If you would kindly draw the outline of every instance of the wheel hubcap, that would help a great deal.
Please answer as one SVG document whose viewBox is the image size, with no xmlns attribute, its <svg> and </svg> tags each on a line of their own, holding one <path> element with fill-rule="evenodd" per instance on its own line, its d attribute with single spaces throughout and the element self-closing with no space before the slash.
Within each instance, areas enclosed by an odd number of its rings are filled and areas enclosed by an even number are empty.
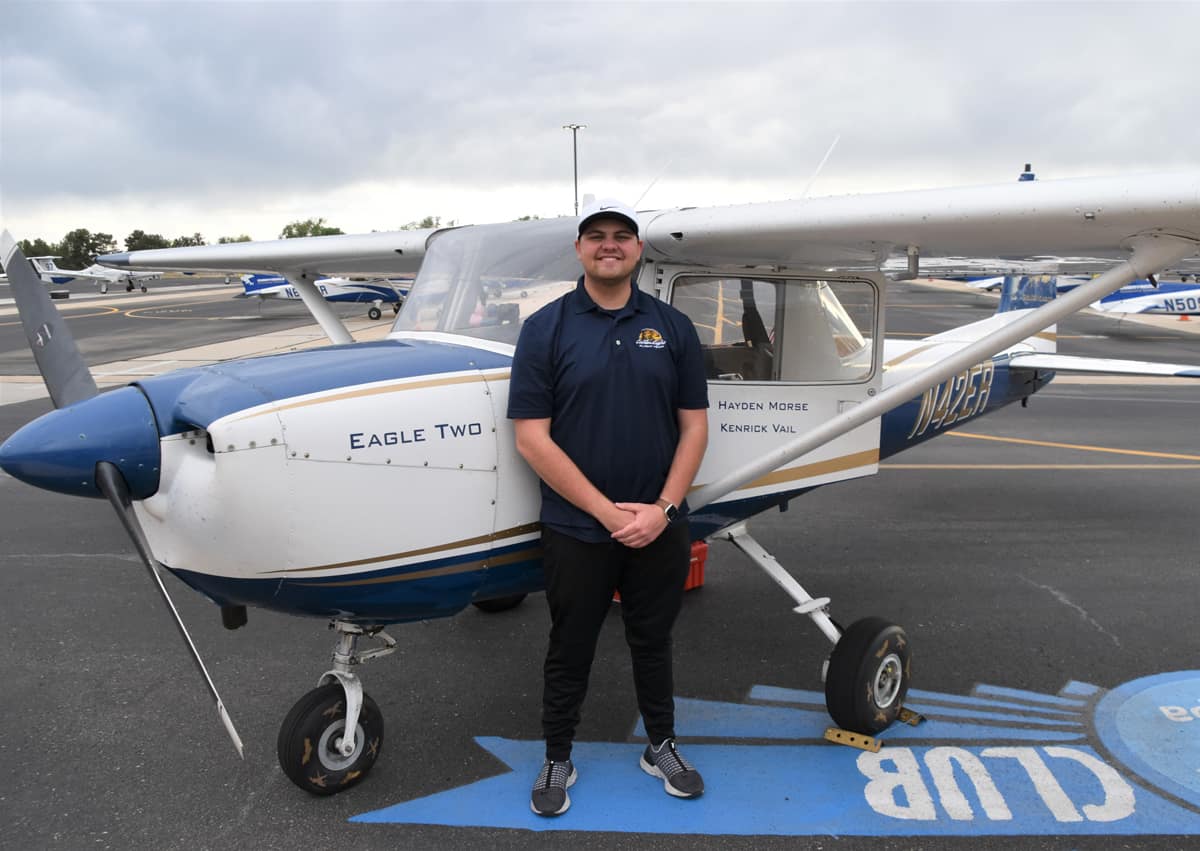
<svg viewBox="0 0 1200 851">
<path fill-rule="evenodd" d="M 882 709 L 887 709 L 893 704 L 899 693 L 902 681 L 903 673 L 901 660 L 897 654 L 893 653 L 886 656 L 877 669 L 872 685 L 872 693 L 875 704 Z"/>
<path fill-rule="evenodd" d="M 363 751 L 365 738 L 361 725 L 356 725 L 355 734 L 355 749 L 349 756 L 343 756 L 338 749 L 342 739 L 342 732 L 345 726 L 345 719 L 340 719 L 325 729 L 319 741 L 317 750 L 321 764 L 328 770 L 335 771 L 345 770 L 353 765 Z"/>
</svg>

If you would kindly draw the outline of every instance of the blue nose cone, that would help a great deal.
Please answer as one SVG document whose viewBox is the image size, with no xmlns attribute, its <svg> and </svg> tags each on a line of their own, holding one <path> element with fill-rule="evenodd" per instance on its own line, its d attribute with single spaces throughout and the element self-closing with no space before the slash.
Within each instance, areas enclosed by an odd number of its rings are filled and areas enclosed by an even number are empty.
<svg viewBox="0 0 1200 851">
<path fill-rule="evenodd" d="M 133 499 L 146 499 L 158 490 L 160 470 L 159 435 L 154 416 L 145 397 L 137 387 L 129 386 L 96 396 L 49 413 L 24 426 L 0 446 L 0 467 L 15 478 L 40 488 L 76 496 L 103 497 L 95 483 L 95 467 L 99 461 L 108 461 L 119 467 L 127 482 Z"/>
</svg>

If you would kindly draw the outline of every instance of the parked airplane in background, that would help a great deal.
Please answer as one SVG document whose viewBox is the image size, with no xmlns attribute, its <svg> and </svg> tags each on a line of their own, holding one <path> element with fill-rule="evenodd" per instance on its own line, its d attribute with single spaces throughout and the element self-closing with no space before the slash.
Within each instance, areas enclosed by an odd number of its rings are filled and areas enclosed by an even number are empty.
<svg viewBox="0 0 1200 851">
<path fill-rule="evenodd" d="M 35 357 L 57 409 L 32 422 L 0 445 L 0 468 L 46 490 L 109 499 L 166 602 L 160 565 L 219 605 L 227 628 L 244 625 L 248 606 L 329 620 L 337 636 L 332 666 L 286 716 L 276 741 L 280 765 L 294 784 L 318 795 L 339 792 L 364 778 L 381 751 L 384 720 L 364 691 L 357 664 L 395 650 L 388 624 L 449 616 L 472 604 L 496 610 L 542 588 L 537 478 L 517 454 L 506 410 L 512 354 L 524 318 L 577 284 L 574 217 L 502 224 L 145 251 L 100 258 L 120 268 L 276 271 L 296 286 L 333 341 L 350 338 L 314 285 L 322 275 L 418 275 L 388 338 L 181 370 L 98 395 L 87 366 L 42 287 L 11 280 Z M 877 616 L 836 624 L 827 598 L 814 598 L 749 534 L 747 522 L 821 485 L 875 474 L 881 459 L 1033 394 L 1063 370 L 1200 377 L 1200 367 L 1070 357 L 1055 353 L 1054 323 L 1135 279 L 1150 276 L 1200 251 L 1200 173 L 1015 184 L 647 212 L 639 215 L 645 246 L 639 286 L 689 314 L 700 333 L 709 381 L 710 444 L 689 499 L 693 537 L 728 539 L 771 577 L 834 646 L 823 672 L 827 707 L 838 726 L 868 735 L 900 718 L 912 674 L 909 640 L 901 627 Z M 897 253 L 916 266 L 922 254 L 1011 258 L 1064 254 L 1108 258 L 1100 276 L 1059 297 L 1039 278 L 1012 278 L 996 315 L 917 341 L 885 341 L 886 258 Z M 172 611 L 239 753 L 242 744 L 173 604 Z M 670 342 L 646 328 L 651 344 L 632 355 L 649 358 Z M 384 523 L 364 506 L 383 506 L 398 523 Z M 0 260 L 21 256 L 5 234 Z M 381 645 L 360 651 L 364 637 Z"/>
<path fill-rule="evenodd" d="M 330 277 L 315 280 L 314 284 L 326 301 L 336 303 L 366 303 L 372 305 L 368 310 L 368 317 L 375 321 L 382 317 L 381 305 L 391 305 L 394 313 L 398 312 L 411 284 L 411 279 L 395 279 L 379 278 L 368 280 L 353 280 L 342 277 Z M 248 274 L 240 276 L 244 292 L 237 297 L 247 297 L 295 300 L 302 300 L 299 290 L 283 276 L 275 274 Z"/>
<path fill-rule="evenodd" d="M 1200 283 L 1139 279 L 1091 304 L 1090 308 L 1101 312 L 1127 315 L 1138 314 L 1183 316 L 1200 315 Z M 1004 283 L 1005 276 L 963 278 L 968 287 L 992 291 L 1000 289 Z M 1053 282 L 1059 294 L 1070 292 L 1091 279 L 1083 277 L 1050 276 L 1049 280 Z"/>
<path fill-rule="evenodd" d="M 132 292 L 137 285 L 143 292 L 147 292 L 146 282 L 163 277 L 163 272 L 146 271 L 118 270 L 95 264 L 81 270 L 68 270 L 59 268 L 55 262 L 58 256 L 37 256 L 28 259 L 43 282 L 55 284 L 64 284 L 77 280 L 97 282 L 101 293 L 107 293 L 110 285 L 123 283 L 127 292 Z"/>
<path fill-rule="evenodd" d="M 1140 314 L 1181 316 L 1200 315 L 1200 284 L 1177 281 L 1160 281 L 1138 280 L 1090 305 L 1092 309 L 1115 314 Z M 1069 292 L 1084 283 L 1086 279 L 1070 278 L 1059 278 L 1057 284 L 1059 293 Z"/>
</svg>

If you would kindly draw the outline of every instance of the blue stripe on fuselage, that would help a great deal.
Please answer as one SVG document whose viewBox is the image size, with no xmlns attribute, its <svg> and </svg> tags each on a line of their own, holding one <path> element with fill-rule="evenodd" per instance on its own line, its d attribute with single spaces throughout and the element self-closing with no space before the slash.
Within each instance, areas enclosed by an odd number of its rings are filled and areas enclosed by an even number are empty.
<svg viewBox="0 0 1200 851">
<path fill-rule="evenodd" d="M 474 600 L 543 590 L 540 542 L 535 540 L 403 566 L 339 576 L 243 579 L 217 576 L 169 567 L 182 581 L 220 605 L 245 605 L 304 616 L 331 617 L 362 623 L 398 623 L 453 615 Z M 486 561 L 516 557 L 510 562 L 484 568 Z M 447 571 L 438 575 L 408 579 L 404 577 L 440 570 Z"/>
<path fill-rule="evenodd" d="M 439 342 L 382 340 L 377 342 L 357 343 L 228 362 L 174 372 L 136 382 L 150 401 L 162 437 L 206 426 L 224 416 L 259 405 L 310 394 L 388 380 L 507 367 L 511 364 L 511 357 L 472 347 Z"/>
</svg>

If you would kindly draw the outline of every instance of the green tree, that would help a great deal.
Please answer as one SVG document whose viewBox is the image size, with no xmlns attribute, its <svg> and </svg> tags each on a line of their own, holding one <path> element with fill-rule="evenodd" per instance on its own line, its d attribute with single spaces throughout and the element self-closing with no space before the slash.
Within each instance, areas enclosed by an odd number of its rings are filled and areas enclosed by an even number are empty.
<svg viewBox="0 0 1200 851">
<path fill-rule="evenodd" d="M 542 218 L 535 214 L 522 216 L 514 221 L 530 221 L 539 220 Z"/>
<path fill-rule="evenodd" d="M 54 255 L 61 255 L 61 246 L 56 243 L 48 243 L 40 238 L 32 240 L 20 240 L 18 244 L 26 257 L 32 257 Z"/>
<path fill-rule="evenodd" d="M 278 237 L 284 239 L 313 236 L 338 235 L 344 233 L 341 229 L 326 225 L 324 217 L 292 222 L 285 226 Z"/>
<path fill-rule="evenodd" d="M 179 247 L 202 246 L 206 244 L 201 234 L 197 232 L 190 236 L 180 236 L 171 241 L 171 247 Z"/>
<path fill-rule="evenodd" d="M 132 251 L 158 249 L 171 247 L 171 243 L 159 234 L 148 234 L 138 229 L 131 232 L 125 239 L 125 245 L 126 251 Z"/>
<path fill-rule="evenodd" d="M 399 227 L 400 230 L 429 229 L 443 227 L 440 216 L 427 216 L 418 221 L 411 221 Z M 446 227 L 453 227 L 457 225 L 457 220 L 450 220 L 443 225 Z"/>
<path fill-rule="evenodd" d="M 225 236 L 219 237 L 217 244 L 227 244 L 244 242 L 248 242 L 252 241 L 251 236 L 244 234 L 236 236 Z"/>
<path fill-rule="evenodd" d="M 428 229 L 440 227 L 440 216 L 427 216 L 418 221 L 411 221 L 401 226 L 400 230 Z"/>
<path fill-rule="evenodd" d="M 91 265 L 97 255 L 115 251 L 117 246 L 111 234 L 98 232 L 94 234 L 84 228 L 79 228 L 65 235 L 60 245 L 61 267 L 69 269 L 82 268 Z"/>
</svg>

